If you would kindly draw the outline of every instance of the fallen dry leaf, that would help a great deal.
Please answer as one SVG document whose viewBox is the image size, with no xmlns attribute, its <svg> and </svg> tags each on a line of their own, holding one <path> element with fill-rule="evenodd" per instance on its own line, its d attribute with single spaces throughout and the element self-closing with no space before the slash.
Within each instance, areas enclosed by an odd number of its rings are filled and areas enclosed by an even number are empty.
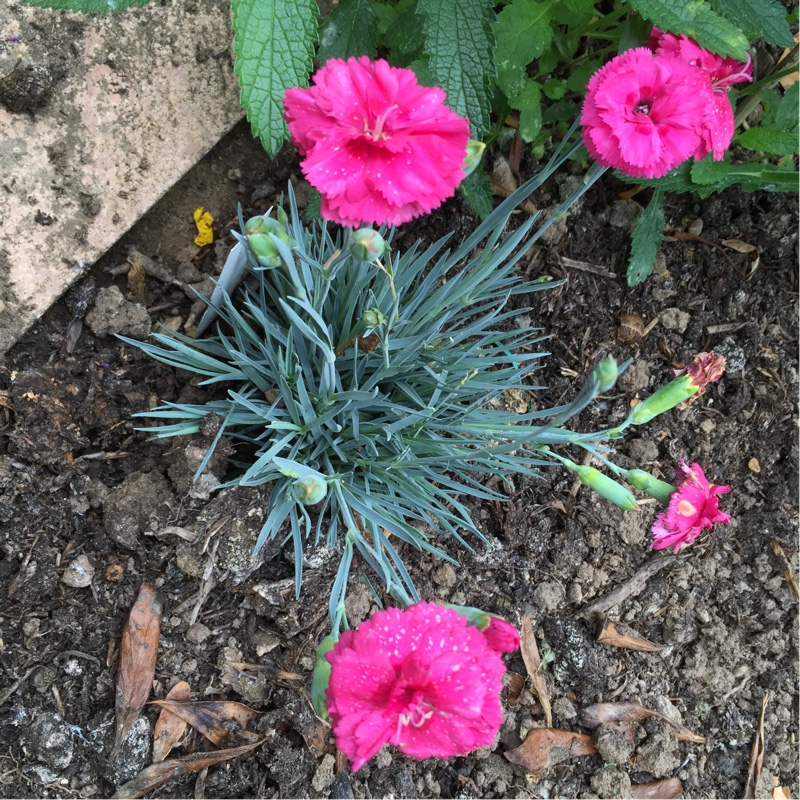
<svg viewBox="0 0 800 800">
<path fill-rule="evenodd" d="M 705 743 L 706 739 L 689 731 L 686 727 L 664 715 L 646 708 L 636 703 L 624 702 L 610 702 L 596 704 L 589 706 L 582 712 L 580 724 L 593 730 L 603 724 L 621 722 L 639 722 L 649 717 L 655 717 L 664 721 L 669 725 L 677 739 L 681 741 L 689 741 L 700 744 Z"/>
<path fill-rule="evenodd" d="M 507 160 L 501 156 L 498 155 L 495 159 L 490 179 L 490 184 L 493 194 L 504 198 L 510 196 L 519 186 L 515 177 Z M 529 200 L 525 200 L 521 205 L 524 210 L 530 214 L 534 214 L 537 210 L 534 204 Z"/>
<path fill-rule="evenodd" d="M 621 633 L 617 627 L 616 623 L 606 618 L 601 631 L 597 638 L 597 642 L 607 646 L 622 648 L 646 652 L 657 652 L 663 650 L 664 646 L 653 643 L 648 640 L 638 636 Z"/>
<path fill-rule="evenodd" d="M 534 728 L 529 732 L 521 746 L 504 754 L 507 760 L 523 767 L 536 777 L 551 767 L 575 757 L 595 754 L 597 751 L 589 735 L 549 728 Z"/>
<path fill-rule="evenodd" d="M 149 696 L 154 676 L 160 633 L 162 606 L 161 600 L 154 588 L 146 583 L 142 583 L 136 602 L 132 608 L 122 635 L 116 685 L 115 740 L 111 755 L 112 759 L 119 751 L 131 726 L 138 717 Z"/>
<path fill-rule="evenodd" d="M 156 763 L 164 760 L 184 734 L 188 723 L 181 717 L 173 713 L 166 708 L 162 708 L 153 730 L 153 762 Z M 168 693 L 165 699 L 170 701 L 191 702 L 191 692 L 189 684 L 185 681 L 179 681 Z"/>
<path fill-rule="evenodd" d="M 766 708 L 770 697 L 768 690 L 764 695 L 762 701 L 758 725 L 754 738 L 751 751 L 747 777 L 743 797 L 747 800 L 754 800 L 756 793 L 756 785 L 761 774 L 765 752 L 765 739 L 764 724 Z"/>
<path fill-rule="evenodd" d="M 751 253 L 757 251 L 757 246 L 747 243 L 737 239 L 728 239 L 720 241 L 722 245 L 743 254 Z"/>
<path fill-rule="evenodd" d="M 671 800 L 674 798 L 680 798 L 683 792 L 683 788 L 679 779 L 675 778 L 670 778 L 644 784 L 631 784 L 632 796 L 637 800 Z"/>
<path fill-rule="evenodd" d="M 239 756 L 252 750 L 263 744 L 272 737 L 264 737 L 255 742 L 235 748 L 206 753 L 198 753 L 157 763 L 145 768 L 133 779 L 119 788 L 112 798 L 117 799 L 123 798 L 132 800 L 139 798 L 176 778 L 192 772 L 198 772 L 208 767 Z"/>
<path fill-rule="evenodd" d="M 188 701 L 158 700 L 153 703 L 181 718 L 217 746 L 224 745 L 232 733 L 254 736 L 246 731 L 247 725 L 260 713 L 236 701 Z"/>
<path fill-rule="evenodd" d="M 503 677 L 503 681 L 506 692 L 505 703 L 510 706 L 516 706 L 519 702 L 521 693 L 525 683 L 523 676 L 514 672 L 506 672 Z"/>
<path fill-rule="evenodd" d="M 791 800 L 791 788 L 788 786 L 781 786 L 779 776 L 773 776 L 773 787 L 772 796 L 773 800 Z"/>
<path fill-rule="evenodd" d="M 541 660 L 529 615 L 523 615 L 522 622 L 520 648 L 524 663 L 534 689 L 544 712 L 547 727 L 552 728 L 552 713 L 547 684 L 541 669 Z"/>
</svg>

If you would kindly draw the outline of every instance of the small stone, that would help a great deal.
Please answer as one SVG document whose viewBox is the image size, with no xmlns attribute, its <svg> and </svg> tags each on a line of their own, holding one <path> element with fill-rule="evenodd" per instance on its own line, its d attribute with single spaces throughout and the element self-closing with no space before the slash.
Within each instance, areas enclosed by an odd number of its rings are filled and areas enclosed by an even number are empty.
<svg viewBox="0 0 800 800">
<path fill-rule="evenodd" d="M 68 564 L 61 579 L 66 585 L 76 588 L 84 588 L 91 585 L 95 572 L 94 568 L 86 555 L 81 555 Z"/>
<path fill-rule="evenodd" d="M 591 786 L 598 796 L 602 798 L 632 798 L 633 794 L 629 775 L 623 770 L 610 767 L 606 767 L 595 772 L 591 779 Z"/>
<path fill-rule="evenodd" d="M 195 644 L 200 644 L 207 640 L 211 634 L 211 630 L 205 625 L 201 623 L 195 623 L 189 627 L 185 635 L 188 641 Z"/>
<path fill-rule="evenodd" d="M 121 334 L 140 339 L 144 339 L 149 335 L 151 328 L 150 316 L 143 304 L 131 302 L 125 299 L 118 287 L 112 286 L 99 290 L 93 309 L 86 315 L 86 321 L 95 336 L 105 336 L 111 334 Z"/>
<path fill-rule="evenodd" d="M 609 218 L 608 225 L 631 233 L 643 211 L 642 207 L 636 202 L 632 200 L 618 200 L 613 204 Z"/>
<path fill-rule="evenodd" d="M 619 765 L 627 763 L 634 751 L 635 747 L 631 728 L 619 725 L 605 724 L 599 727 L 595 735 L 595 744 L 604 762 Z"/>
<path fill-rule="evenodd" d="M 334 775 L 335 757 L 330 754 L 326 754 L 319 765 L 312 779 L 312 786 L 315 791 L 320 794 L 333 783 Z"/>
<path fill-rule="evenodd" d="M 434 582 L 438 585 L 445 588 L 450 589 L 454 587 L 457 581 L 457 575 L 452 565 L 448 563 L 442 565 L 434 572 L 433 577 Z"/>
<path fill-rule="evenodd" d="M 677 308 L 668 308 L 663 311 L 660 316 L 661 325 L 668 330 L 675 331 L 679 333 L 684 333 L 688 326 L 690 319 L 690 314 Z"/>
<path fill-rule="evenodd" d="M 561 584 L 553 582 L 544 582 L 539 585 L 534 592 L 534 601 L 542 610 L 551 611 L 557 609 L 565 598 L 565 590 Z"/>
<path fill-rule="evenodd" d="M 566 697 L 558 697 L 552 704 L 552 710 L 555 717 L 561 720 L 570 720 L 575 719 L 578 715 L 577 710 L 572 702 Z"/>
<path fill-rule="evenodd" d="M 727 337 L 719 344 L 714 346 L 713 350 L 716 355 L 720 355 L 726 357 L 726 373 L 730 374 L 733 373 L 742 372 L 746 364 L 746 357 L 742 348 L 731 337 Z"/>
</svg>

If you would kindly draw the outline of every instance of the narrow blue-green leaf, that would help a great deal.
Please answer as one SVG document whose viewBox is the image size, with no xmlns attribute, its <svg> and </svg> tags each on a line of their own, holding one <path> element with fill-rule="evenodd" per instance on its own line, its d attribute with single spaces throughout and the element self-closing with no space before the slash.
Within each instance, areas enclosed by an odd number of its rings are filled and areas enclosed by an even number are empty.
<svg viewBox="0 0 800 800">
<path fill-rule="evenodd" d="M 321 66 L 330 58 L 347 59 L 352 56 L 366 55 L 372 58 L 377 54 L 378 19 L 369 0 L 342 0 L 339 4 L 321 24 L 317 60 Z"/>
<path fill-rule="evenodd" d="M 240 81 L 241 101 L 254 132 L 261 140 L 268 153 L 274 156 L 287 138 L 287 131 L 283 116 L 283 96 L 287 88 L 307 86 L 313 58 L 314 43 L 316 38 L 318 9 L 314 0 L 232 0 L 235 57 L 234 69 Z"/>
<path fill-rule="evenodd" d="M 718 12 L 747 32 L 753 34 L 752 38 L 762 38 L 770 44 L 788 48 L 793 45 L 793 37 L 787 18 L 787 9 L 777 0 L 715 0 L 714 4 Z"/>
<path fill-rule="evenodd" d="M 36 7 L 87 13 L 105 13 L 123 10 L 132 7 L 144 7 L 150 0 L 22 0 L 27 5 Z"/>
<path fill-rule="evenodd" d="M 684 34 L 693 38 L 703 47 L 715 53 L 745 61 L 749 44 L 748 39 L 734 24 L 712 10 L 708 3 L 703 0 L 695 0 L 691 3 L 684 0 L 629 0 L 634 9 L 661 29 L 676 34 Z"/>
<path fill-rule="evenodd" d="M 494 39 L 491 29 L 494 13 L 492 0 L 417 0 L 417 13 L 423 17 L 424 50 L 429 57 L 429 68 L 447 94 L 446 104 L 457 114 L 469 118 L 474 138 L 482 138 L 490 129 L 491 89 L 495 73 L 493 57 Z"/>
<path fill-rule="evenodd" d="M 648 205 L 637 222 L 632 235 L 631 246 L 631 251 L 628 264 L 627 281 L 629 286 L 635 286 L 642 282 L 652 273 L 654 267 L 658 249 L 663 240 L 664 219 L 663 194 L 661 189 L 656 189 Z"/>
</svg>

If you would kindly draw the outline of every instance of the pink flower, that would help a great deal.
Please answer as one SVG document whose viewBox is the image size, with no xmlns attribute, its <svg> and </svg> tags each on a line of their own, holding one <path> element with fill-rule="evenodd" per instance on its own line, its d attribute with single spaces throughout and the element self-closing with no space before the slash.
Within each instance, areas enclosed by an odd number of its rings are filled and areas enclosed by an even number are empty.
<svg viewBox="0 0 800 800">
<path fill-rule="evenodd" d="M 702 73 L 712 89 L 712 102 L 707 106 L 701 129 L 701 143 L 694 155 L 694 159 L 702 159 L 711 151 L 715 160 L 721 160 L 730 144 L 735 128 L 733 109 L 727 94 L 729 86 L 744 81 L 752 81 L 752 62 L 749 56 L 745 63 L 729 57 L 724 58 L 702 48 L 691 37 L 662 32 L 654 27 L 648 44 L 657 54 L 681 59 Z"/>
<path fill-rule="evenodd" d="M 671 494 L 668 508 L 658 516 L 652 530 L 654 536 L 653 549 L 672 548 L 674 553 L 694 541 L 704 529 L 711 528 L 714 523 L 731 523 L 730 516 L 720 511 L 718 507 L 718 495 L 729 492 L 731 487 L 709 484 L 701 467 L 696 462 L 688 466 L 682 461 L 678 470 L 676 491 Z"/>
<path fill-rule="evenodd" d="M 444 90 L 419 86 L 412 70 L 391 67 L 386 61 L 364 58 L 330 59 L 315 75 L 310 89 L 289 88 L 284 98 L 285 116 L 294 142 L 305 157 L 301 167 L 305 176 L 322 195 L 321 213 L 325 218 L 349 227 L 359 227 L 362 223 L 399 224 L 436 208 L 453 193 L 463 178 L 470 124 L 444 105 Z"/>
<path fill-rule="evenodd" d="M 519 649 L 520 643 L 519 633 L 515 627 L 501 618 L 489 614 L 489 623 L 487 627 L 481 631 L 489 648 L 500 653 L 508 652 L 512 652 Z"/>
<path fill-rule="evenodd" d="M 682 410 L 688 407 L 698 398 L 705 393 L 707 384 L 717 382 L 724 373 L 726 362 L 725 356 L 717 356 L 714 351 L 697 353 L 691 365 L 674 371 L 676 377 L 688 375 L 692 386 L 696 387 L 699 391 L 677 406 Z"/>
<path fill-rule="evenodd" d="M 492 744 L 503 718 L 499 697 L 505 668 L 498 652 L 488 645 L 486 636 L 455 610 L 423 601 L 402 611 L 392 608 L 377 613 L 355 631 L 345 631 L 327 657 L 332 667 L 326 700 L 338 748 L 346 753 L 356 771 L 387 742 L 414 758 L 447 758 Z"/>
<path fill-rule="evenodd" d="M 636 48 L 625 52 L 611 60 L 593 75 L 589 82 L 581 116 L 584 142 L 591 155 L 601 165 L 613 167 L 633 177 L 654 178 L 662 176 L 695 153 L 701 145 L 700 129 L 704 119 L 707 105 L 712 102 L 711 89 L 704 75 L 680 59 L 655 55 L 647 48 Z"/>
</svg>

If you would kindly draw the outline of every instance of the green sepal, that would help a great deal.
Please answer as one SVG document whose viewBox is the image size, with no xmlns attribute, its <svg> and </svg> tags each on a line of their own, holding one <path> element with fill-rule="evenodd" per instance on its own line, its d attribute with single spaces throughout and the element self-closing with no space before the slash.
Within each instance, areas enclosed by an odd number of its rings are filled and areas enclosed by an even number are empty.
<svg viewBox="0 0 800 800">
<path fill-rule="evenodd" d="M 311 696 L 314 709 L 320 719 L 327 721 L 329 716 L 326 703 L 326 692 L 329 685 L 331 673 L 331 665 L 325 655 L 334 648 L 336 641 L 333 636 L 329 635 L 323 639 L 316 651 L 315 664 L 312 680 Z"/>
<path fill-rule="evenodd" d="M 626 477 L 629 482 L 636 488 L 654 498 L 665 505 L 669 504 L 671 494 L 676 491 L 676 487 L 658 479 L 649 473 L 640 469 L 632 469 L 627 472 Z"/>
<path fill-rule="evenodd" d="M 578 477 L 582 483 L 595 491 L 607 500 L 625 510 L 632 511 L 638 510 L 638 504 L 634 495 L 626 488 L 595 468 L 587 465 L 568 464 Z"/>
<path fill-rule="evenodd" d="M 693 396 L 698 392 L 698 388 L 694 383 L 692 378 L 689 374 L 680 376 L 645 399 L 632 408 L 627 419 L 629 424 L 640 425 L 648 422 L 660 414 L 672 409 Z"/>
</svg>

